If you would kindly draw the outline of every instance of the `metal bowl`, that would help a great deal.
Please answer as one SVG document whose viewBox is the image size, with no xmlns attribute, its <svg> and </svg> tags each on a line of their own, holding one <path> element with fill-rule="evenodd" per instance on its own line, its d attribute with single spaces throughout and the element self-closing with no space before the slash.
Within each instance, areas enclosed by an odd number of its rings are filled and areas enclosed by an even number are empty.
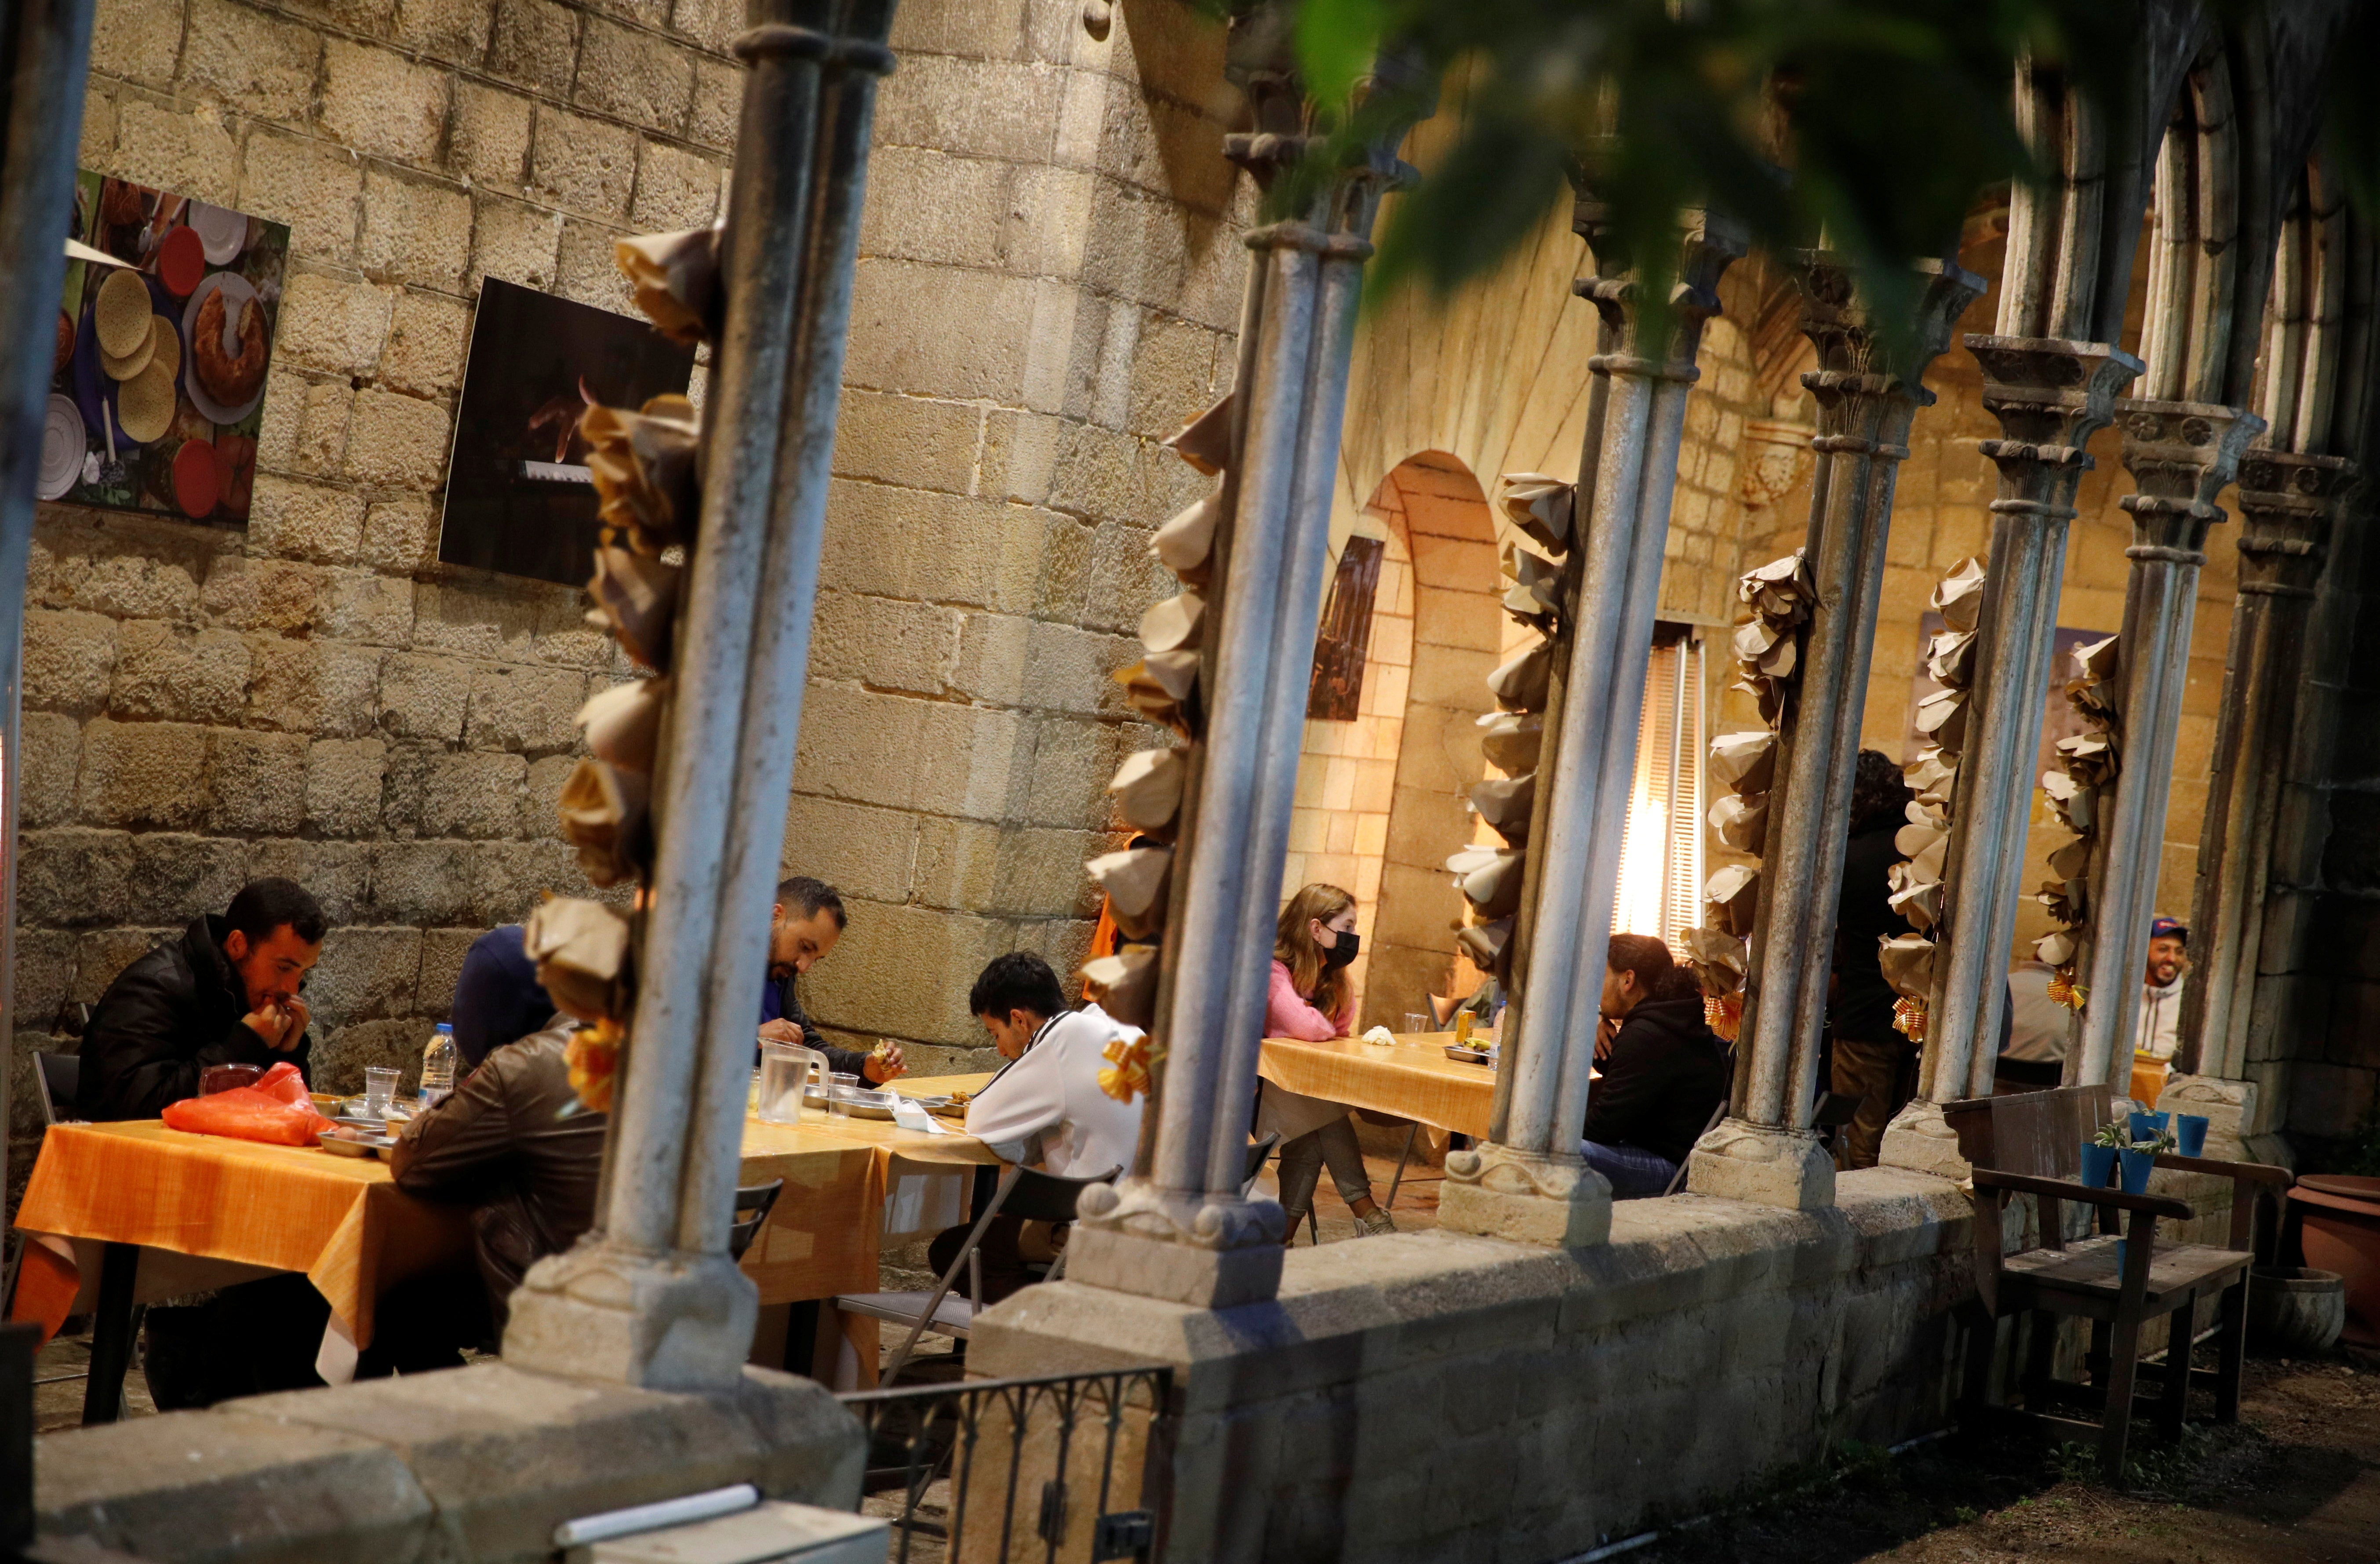
<svg viewBox="0 0 2380 1564">
<path fill-rule="evenodd" d="M 356 1158 L 372 1158 L 397 1145 L 397 1136 L 348 1127 L 339 1127 L 324 1133 L 319 1138 L 322 1148 L 334 1154 Z"/>
<path fill-rule="evenodd" d="M 1460 1061 L 1477 1064 L 1494 1064 L 1494 1057 L 1486 1051 L 1451 1044 L 1445 1046 L 1444 1052 L 1448 1058 Z"/>
</svg>

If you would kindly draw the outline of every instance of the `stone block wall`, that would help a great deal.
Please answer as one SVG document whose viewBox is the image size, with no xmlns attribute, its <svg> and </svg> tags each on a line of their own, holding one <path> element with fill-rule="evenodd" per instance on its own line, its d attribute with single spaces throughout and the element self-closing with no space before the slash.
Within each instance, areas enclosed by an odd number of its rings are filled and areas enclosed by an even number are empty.
<svg viewBox="0 0 2380 1564">
<path fill-rule="evenodd" d="M 1452 1561 L 1570 1558 L 1653 1524 L 1692 1517 L 1818 1462 L 1845 1437 L 1887 1445 L 1948 1425 L 1961 1353 L 1952 1310 L 1971 1291 L 1968 1198 L 1947 1182 L 1888 1169 L 1844 1175 L 1835 1209 L 1802 1215 L 1695 1195 L 1620 1203 L 1608 1246 L 1558 1252 L 1434 1231 L 1288 1252 L 1278 1302 L 1211 1313 L 1062 1282 L 1026 1291 L 979 1318 L 969 1352 L 978 1372 L 1000 1376 L 1161 1362 L 1173 1365 L 1184 1418 L 1174 1444 L 1172 1557 L 1257 1560 Z"/>
</svg>

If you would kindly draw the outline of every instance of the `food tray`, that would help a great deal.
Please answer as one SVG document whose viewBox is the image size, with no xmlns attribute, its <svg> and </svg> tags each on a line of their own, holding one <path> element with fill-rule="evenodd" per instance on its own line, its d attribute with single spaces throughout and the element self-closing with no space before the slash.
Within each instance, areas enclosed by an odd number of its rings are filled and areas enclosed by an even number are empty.
<svg viewBox="0 0 2380 1564">
<path fill-rule="evenodd" d="M 1451 1044 L 1445 1046 L 1444 1052 L 1448 1058 L 1460 1061 L 1479 1064 L 1494 1064 L 1494 1057 L 1486 1051 Z"/>
<path fill-rule="evenodd" d="M 397 1145 L 396 1136 L 347 1127 L 337 1127 L 320 1135 L 320 1143 L 323 1149 L 338 1155 L 358 1158 L 374 1157 Z"/>
<path fill-rule="evenodd" d="M 847 1101 L 851 1117 L 890 1121 L 894 1118 L 891 1106 L 894 1094 L 885 1092 L 859 1091 Z M 805 1092 L 805 1104 L 822 1112 L 827 1110 L 827 1099 L 823 1093 Z"/>
</svg>

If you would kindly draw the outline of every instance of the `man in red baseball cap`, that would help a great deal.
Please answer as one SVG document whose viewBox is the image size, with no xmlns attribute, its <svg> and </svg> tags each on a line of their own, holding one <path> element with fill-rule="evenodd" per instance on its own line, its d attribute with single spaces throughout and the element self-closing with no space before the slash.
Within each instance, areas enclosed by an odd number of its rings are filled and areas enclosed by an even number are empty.
<svg viewBox="0 0 2380 1564">
<path fill-rule="evenodd" d="M 2152 921 L 2135 1047 L 2161 1061 L 2169 1061 L 2176 1051 L 2182 989 L 2188 964 L 2186 947 L 2188 929 L 2180 920 L 2161 915 Z"/>
</svg>

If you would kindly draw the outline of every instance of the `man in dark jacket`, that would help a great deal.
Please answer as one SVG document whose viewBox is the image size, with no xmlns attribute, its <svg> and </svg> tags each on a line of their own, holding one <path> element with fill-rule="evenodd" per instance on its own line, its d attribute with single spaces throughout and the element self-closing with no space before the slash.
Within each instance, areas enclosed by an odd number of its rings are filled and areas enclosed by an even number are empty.
<svg viewBox="0 0 2380 1564">
<path fill-rule="evenodd" d="M 826 1058 L 831 1072 L 858 1075 L 873 1085 L 906 1073 L 901 1049 L 888 1043 L 880 1055 L 836 1048 L 829 1043 L 802 1008 L 796 990 L 797 980 L 835 947 L 847 925 L 847 914 L 836 890 L 814 878 L 797 875 L 781 882 L 773 908 L 758 1034 L 761 1039 L 802 1044 Z"/>
<path fill-rule="evenodd" d="M 264 1068 L 286 1059 L 310 1070 L 310 1011 L 298 993 L 307 974 L 319 959 L 327 924 L 311 895 L 287 879 L 264 879 L 243 887 L 224 915 L 200 916 L 178 939 L 158 946 L 119 972 L 96 1006 L 83 1034 L 76 1109 L 87 1121 L 157 1118 L 168 1104 L 198 1095 L 203 1070 L 224 1063 L 250 1063 Z"/>
<path fill-rule="evenodd" d="M 425 1199 L 471 1206 L 477 1268 L 429 1274 L 390 1290 L 375 1307 L 375 1339 L 358 1363 L 359 1376 L 460 1365 L 459 1350 L 500 1338 L 513 1291 L 535 1261 L 570 1248 L 593 1224 L 608 1117 L 579 1109 L 568 1076 L 566 1049 L 575 1023 L 554 1014 L 543 1029 L 493 1049 L 444 1102 L 408 1122 L 388 1158 L 398 1188 Z"/>
<path fill-rule="evenodd" d="M 1616 1198 L 1662 1195 L 1730 1087 L 1727 1047 L 1706 1025 L 1701 994 L 1661 941 L 1649 936 L 1623 934 L 1610 937 L 1602 1008 L 1607 1024 L 1617 1024 L 1602 1054 L 1602 1076 L 1590 1092 L 1582 1154 L 1611 1184 Z"/>
<path fill-rule="evenodd" d="M 1878 952 L 1881 940 L 1908 931 L 1910 924 L 1890 907 L 1888 870 L 1904 857 L 1895 843 L 1912 796 L 1898 767 L 1881 752 L 1864 748 L 1857 757 L 1837 921 L 1828 1019 L 1831 1043 L 1828 1085 L 1833 1093 L 1860 1099 L 1853 1118 L 1843 1133 L 1842 1167 L 1847 1170 L 1873 1167 L 1888 1121 L 1914 1093 L 1917 1049 L 1893 1024 L 1897 995 L 1883 977 Z"/>
</svg>

